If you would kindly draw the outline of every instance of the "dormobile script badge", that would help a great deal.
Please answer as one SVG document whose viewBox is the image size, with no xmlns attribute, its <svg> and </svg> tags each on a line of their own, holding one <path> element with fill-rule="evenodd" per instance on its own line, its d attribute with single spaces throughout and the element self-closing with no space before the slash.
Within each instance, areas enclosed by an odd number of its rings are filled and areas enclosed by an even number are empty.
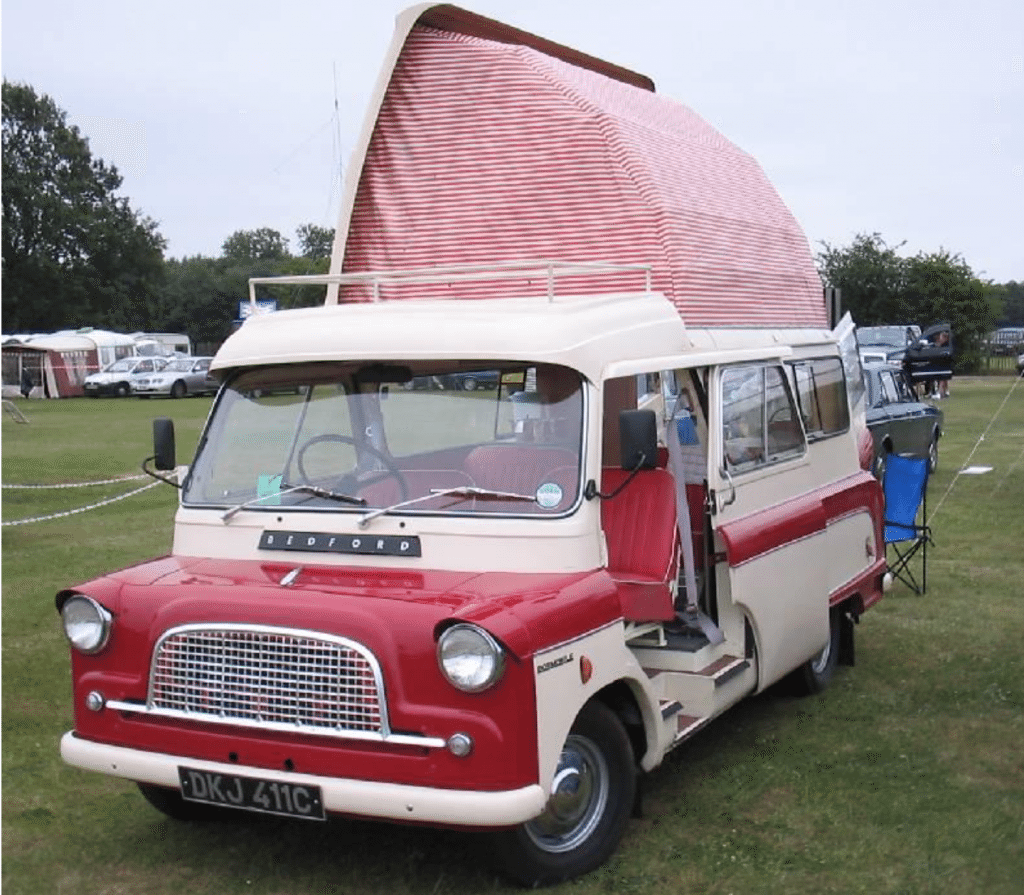
<svg viewBox="0 0 1024 895">
<path fill-rule="evenodd" d="M 421 557 L 420 539 L 416 536 L 374 536 L 335 534 L 319 532 L 307 532 L 267 530 L 260 537 L 259 550 L 274 550 L 371 555 L 406 556 Z"/>
</svg>

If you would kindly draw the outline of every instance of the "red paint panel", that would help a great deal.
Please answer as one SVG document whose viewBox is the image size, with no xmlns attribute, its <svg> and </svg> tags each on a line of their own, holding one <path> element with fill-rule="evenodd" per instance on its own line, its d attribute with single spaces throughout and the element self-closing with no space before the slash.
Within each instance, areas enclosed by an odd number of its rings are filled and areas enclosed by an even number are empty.
<svg viewBox="0 0 1024 895">
<path fill-rule="evenodd" d="M 819 493 L 811 493 L 765 509 L 721 526 L 719 530 L 725 544 L 727 558 L 730 565 L 735 567 L 791 543 L 825 530 L 827 522 L 826 508 Z"/>
<path fill-rule="evenodd" d="M 570 639 L 622 617 L 614 585 L 603 570 L 574 574 L 495 574 L 306 566 L 290 587 L 278 583 L 292 564 L 166 557 L 88 583 L 74 590 L 96 596 L 116 617 L 109 645 L 97 656 L 72 655 L 77 733 L 90 740 L 223 762 L 233 751 L 241 764 L 277 769 L 289 758 L 296 769 L 318 774 L 469 789 L 505 789 L 537 781 L 536 713 L 532 654 L 537 649 Z M 308 629 L 352 638 L 371 650 L 381 665 L 391 730 L 445 739 L 460 730 L 475 739 L 471 757 L 458 760 L 445 750 L 361 744 L 339 739 L 255 731 L 85 710 L 84 695 L 96 688 L 109 700 L 145 701 L 152 655 L 155 642 L 169 627 L 200 622 L 241 623 Z M 501 682 L 482 694 L 466 694 L 450 686 L 437 667 L 435 634 L 443 622 L 453 619 L 474 621 L 490 631 L 512 651 Z"/>
</svg>

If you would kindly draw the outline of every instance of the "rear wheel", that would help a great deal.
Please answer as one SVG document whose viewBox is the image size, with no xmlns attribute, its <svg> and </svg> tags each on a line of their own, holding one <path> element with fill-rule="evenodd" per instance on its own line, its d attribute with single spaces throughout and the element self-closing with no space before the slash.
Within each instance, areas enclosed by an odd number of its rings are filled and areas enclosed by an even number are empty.
<svg viewBox="0 0 1024 895">
<path fill-rule="evenodd" d="M 621 839 L 633 805 L 636 788 L 636 770 L 630 740 L 619 718 L 604 704 L 592 700 L 580 711 L 562 749 L 547 805 L 543 814 L 533 820 L 497 835 L 498 854 L 506 873 L 525 886 L 549 885 L 586 873 L 603 863 L 613 852 Z"/>
<path fill-rule="evenodd" d="M 796 690 L 802 695 L 812 695 L 824 691 L 831 681 L 838 664 L 840 648 L 840 620 L 838 612 L 834 610 L 830 612 L 830 624 L 829 639 L 821 651 L 795 670 L 792 680 Z"/>
</svg>

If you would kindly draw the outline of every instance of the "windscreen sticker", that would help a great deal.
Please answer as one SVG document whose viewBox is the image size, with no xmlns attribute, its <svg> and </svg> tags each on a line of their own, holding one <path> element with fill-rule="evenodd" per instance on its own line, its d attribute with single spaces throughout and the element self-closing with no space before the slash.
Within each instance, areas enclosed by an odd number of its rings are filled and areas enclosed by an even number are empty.
<svg viewBox="0 0 1024 895">
<path fill-rule="evenodd" d="M 259 475 L 257 479 L 257 495 L 263 505 L 279 505 L 282 479 L 281 473 L 274 475 Z"/>
<path fill-rule="evenodd" d="M 545 509 L 550 509 L 555 507 L 562 501 L 563 495 L 562 487 L 552 482 L 545 482 L 538 487 L 535 496 L 536 503 L 541 507 Z"/>
</svg>

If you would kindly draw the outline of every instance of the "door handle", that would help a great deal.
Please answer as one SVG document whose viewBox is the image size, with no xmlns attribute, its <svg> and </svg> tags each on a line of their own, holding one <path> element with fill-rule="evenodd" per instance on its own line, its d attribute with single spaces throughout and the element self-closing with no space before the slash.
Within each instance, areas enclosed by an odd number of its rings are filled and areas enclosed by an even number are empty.
<svg viewBox="0 0 1024 895">
<path fill-rule="evenodd" d="M 722 500 L 719 510 L 726 508 L 735 502 L 736 496 L 736 489 L 732 478 L 727 469 L 722 467 L 720 471 L 725 478 L 730 488 L 730 493 L 728 498 Z"/>
</svg>

